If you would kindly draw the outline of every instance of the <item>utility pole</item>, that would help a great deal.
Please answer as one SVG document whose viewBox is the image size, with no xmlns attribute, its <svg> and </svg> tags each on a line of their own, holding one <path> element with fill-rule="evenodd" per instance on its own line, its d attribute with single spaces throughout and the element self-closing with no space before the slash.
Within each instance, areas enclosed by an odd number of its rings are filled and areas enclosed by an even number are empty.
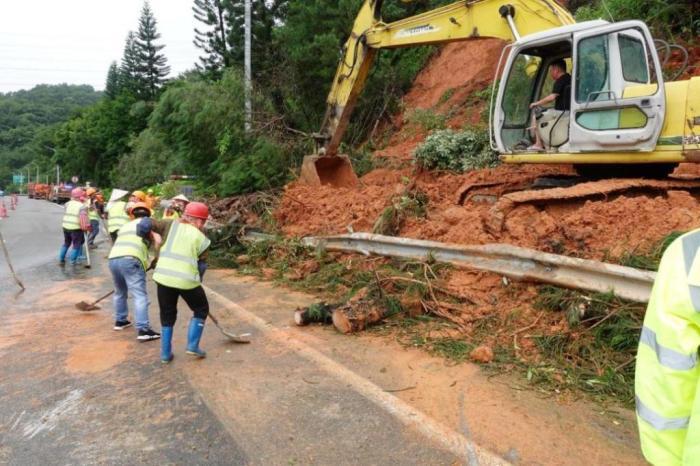
<svg viewBox="0 0 700 466">
<path fill-rule="evenodd" d="M 58 186 L 60 183 L 60 168 L 58 164 L 56 164 L 56 185 Z"/>
<path fill-rule="evenodd" d="M 245 129 L 247 133 L 251 130 L 252 122 L 252 104 L 251 100 L 252 96 L 252 75 L 251 52 L 251 42 L 252 38 L 251 27 L 251 0 L 245 0 L 245 34 L 244 57 L 245 79 Z"/>
</svg>

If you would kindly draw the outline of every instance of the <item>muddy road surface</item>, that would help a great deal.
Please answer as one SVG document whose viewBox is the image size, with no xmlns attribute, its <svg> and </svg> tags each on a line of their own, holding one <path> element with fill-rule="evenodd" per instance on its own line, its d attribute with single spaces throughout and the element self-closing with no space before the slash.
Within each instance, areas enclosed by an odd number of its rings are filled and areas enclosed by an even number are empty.
<svg viewBox="0 0 700 466">
<path fill-rule="evenodd" d="M 347 465 L 572 464 L 641 464 L 632 412 L 606 409 L 580 401 L 555 402 L 528 391 L 513 389 L 507 379 L 491 380 L 476 366 L 465 364 L 455 366 L 376 335 L 346 337 L 322 327 L 294 328 L 292 314 L 295 307 L 311 303 L 315 298 L 240 276 L 229 270 L 211 270 L 204 279 L 212 310 L 228 329 L 252 333 L 252 345 L 232 345 L 208 321 L 202 344 L 209 356 L 199 361 L 184 355 L 186 327 L 191 314 L 181 302 L 173 343 L 175 359 L 169 366 L 159 363 L 159 341 L 137 342 L 134 328 L 113 332 L 112 302 L 104 300 L 101 310 L 87 313 L 75 310 L 74 303 L 93 300 L 112 288 L 107 267 L 108 239 L 93 251 L 93 269 L 57 265 L 56 256 L 61 240 L 61 208 L 49 203 L 22 198 L 17 210 L 0 223 L 16 269 L 28 290 L 19 294 L 2 257 L 0 263 L 0 464 L 122 464 Z M 153 283 L 149 283 L 152 327 L 160 328 Z"/>
</svg>

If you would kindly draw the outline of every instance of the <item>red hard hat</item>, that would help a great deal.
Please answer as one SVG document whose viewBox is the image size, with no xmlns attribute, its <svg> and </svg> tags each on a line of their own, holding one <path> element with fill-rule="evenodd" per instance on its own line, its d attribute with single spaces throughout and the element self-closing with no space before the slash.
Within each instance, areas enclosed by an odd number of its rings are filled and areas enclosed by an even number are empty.
<svg viewBox="0 0 700 466">
<path fill-rule="evenodd" d="M 84 196 L 85 194 L 84 190 L 82 188 L 76 187 L 78 188 L 74 188 L 71 192 L 71 197 L 74 198 L 78 199 Z"/>
<path fill-rule="evenodd" d="M 209 210 L 206 204 L 199 202 L 190 202 L 186 207 L 184 213 L 185 215 L 205 220 L 208 219 L 209 214 Z"/>
</svg>

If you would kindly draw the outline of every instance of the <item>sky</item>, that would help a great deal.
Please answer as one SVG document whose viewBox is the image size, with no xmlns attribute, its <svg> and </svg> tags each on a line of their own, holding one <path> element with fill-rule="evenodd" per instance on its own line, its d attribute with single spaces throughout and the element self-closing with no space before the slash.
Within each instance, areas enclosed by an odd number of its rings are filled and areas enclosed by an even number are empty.
<svg viewBox="0 0 700 466">
<path fill-rule="evenodd" d="M 0 92 L 8 92 L 31 88 L 38 84 L 90 84 L 97 90 L 103 90 L 110 62 L 121 60 L 125 39 L 130 30 L 137 31 L 143 0 L 0 0 Z M 200 52 L 193 44 L 195 21 L 191 9 L 193 0 L 150 0 L 151 8 L 157 21 L 157 29 L 161 36 L 159 43 L 166 46 L 162 51 L 168 59 L 172 77 L 194 66 Z"/>
</svg>

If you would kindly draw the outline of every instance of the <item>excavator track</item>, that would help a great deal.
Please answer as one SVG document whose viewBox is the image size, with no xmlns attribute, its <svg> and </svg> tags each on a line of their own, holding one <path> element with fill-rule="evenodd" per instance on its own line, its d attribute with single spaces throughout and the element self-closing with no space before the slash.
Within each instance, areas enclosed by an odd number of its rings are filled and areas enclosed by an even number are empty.
<svg viewBox="0 0 700 466">
<path fill-rule="evenodd" d="M 610 179 L 604 180 L 587 182 L 564 188 L 556 188 L 541 190 L 526 190 L 502 195 L 490 210 L 488 216 L 484 221 L 486 229 L 489 233 L 497 237 L 501 235 L 506 218 L 511 211 L 522 204 L 540 204 L 600 197 L 631 191 L 664 191 L 680 189 L 689 191 L 700 189 L 700 180 L 682 180 L 668 179 L 664 180 L 642 179 Z"/>
</svg>

